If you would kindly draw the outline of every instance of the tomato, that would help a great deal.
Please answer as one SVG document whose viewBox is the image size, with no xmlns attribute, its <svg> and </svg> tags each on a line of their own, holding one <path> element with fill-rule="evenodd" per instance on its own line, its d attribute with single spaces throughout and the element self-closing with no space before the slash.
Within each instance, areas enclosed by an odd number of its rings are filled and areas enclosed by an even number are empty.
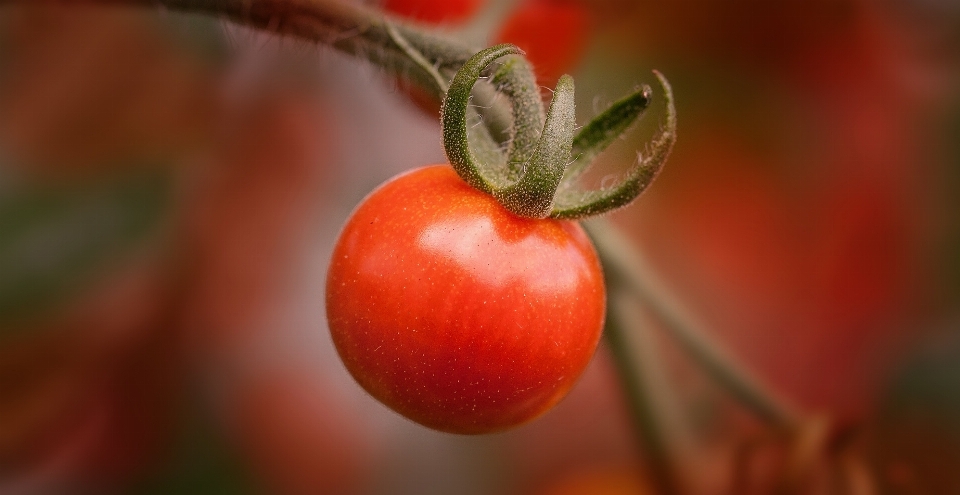
<svg viewBox="0 0 960 495">
<path fill-rule="evenodd" d="M 456 23 L 461 23 L 467 20 L 475 14 L 483 3 L 483 0 L 384 0 L 382 5 L 383 9 L 398 15 L 404 17 L 431 24 Z"/>
<path fill-rule="evenodd" d="M 589 13 L 585 7 L 577 2 L 566 0 L 528 0 L 514 10 L 501 27 L 491 44 L 512 43 L 518 46 L 526 52 L 526 57 L 534 66 L 538 81 L 552 88 L 556 83 L 560 76 L 573 70 L 584 53 L 591 30 Z"/>
<path fill-rule="evenodd" d="M 592 245 L 578 224 L 572 222 L 523 219 L 510 213 L 489 196 L 466 185 L 449 166 L 431 166 L 400 175 L 380 187 L 364 200 L 348 221 L 336 245 L 327 280 L 326 310 L 333 341 L 348 371 L 371 395 L 401 414 L 421 424 L 442 431 L 470 434 L 498 431 L 532 420 L 553 406 L 569 391 L 594 354 L 603 327 L 605 292 L 601 269 Z"/>
</svg>

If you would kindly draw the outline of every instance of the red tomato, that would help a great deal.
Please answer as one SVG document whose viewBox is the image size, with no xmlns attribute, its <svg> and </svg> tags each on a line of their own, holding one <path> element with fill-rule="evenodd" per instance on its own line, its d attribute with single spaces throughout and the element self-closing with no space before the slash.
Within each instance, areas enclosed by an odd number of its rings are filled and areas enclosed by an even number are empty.
<svg viewBox="0 0 960 495">
<path fill-rule="evenodd" d="M 509 16 L 494 39 L 492 44 L 512 43 L 518 46 L 526 52 L 526 56 L 534 66 L 538 82 L 553 87 L 561 75 L 574 69 L 584 53 L 590 33 L 590 24 L 589 13 L 584 6 L 577 2 L 562 0 L 530 0 L 525 2 Z"/>
<path fill-rule="evenodd" d="M 334 343 L 349 372 L 370 394 L 401 414 L 428 427 L 450 432 L 474 434 L 498 431 L 532 420 L 557 403 L 571 388 L 592 357 L 601 334 L 605 307 L 605 291 L 600 266 L 590 241 L 576 222 L 524 219 L 511 214 L 489 196 L 466 185 L 449 166 L 431 166 L 400 175 L 380 187 L 364 200 L 348 221 L 336 245 L 327 280 L 327 315 Z"/>
<path fill-rule="evenodd" d="M 464 22 L 475 14 L 484 0 L 384 0 L 382 5 L 383 9 L 400 16 L 431 24 L 454 23 Z"/>
</svg>

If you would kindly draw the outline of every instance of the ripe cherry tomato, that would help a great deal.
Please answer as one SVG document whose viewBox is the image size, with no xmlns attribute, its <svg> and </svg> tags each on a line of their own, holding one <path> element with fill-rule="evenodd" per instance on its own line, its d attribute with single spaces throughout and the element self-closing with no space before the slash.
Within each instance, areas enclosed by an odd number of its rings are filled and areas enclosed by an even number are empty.
<svg viewBox="0 0 960 495">
<path fill-rule="evenodd" d="M 473 16 L 485 0 L 383 0 L 382 8 L 398 15 L 419 21 L 432 24 L 455 23 L 461 23 Z"/>
<path fill-rule="evenodd" d="M 557 403 L 571 388 L 594 354 L 602 329 L 605 306 L 605 288 L 596 253 L 580 226 L 574 222 L 524 219 L 513 215 L 491 197 L 466 185 L 449 166 L 431 166 L 394 177 L 368 196 L 351 216 L 336 244 L 327 280 L 326 308 L 332 338 L 347 369 L 370 394 L 402 415 L 431 428 L 449 432 L 474 434 L 498 431 L 532 420 Z"/>
<path fill-rule="evenodd" d="M 529 61 L 533 64 L 539 83 L 553 88 L 560 76 L 573 70 L 583 55 L 590 37 L 591 23 L 589 12 L 581 3 L 570 0 L 527 0 L 511 13 L 494 38 L 491 44 L 512 43 L 524 50 Z"/>
</svg>

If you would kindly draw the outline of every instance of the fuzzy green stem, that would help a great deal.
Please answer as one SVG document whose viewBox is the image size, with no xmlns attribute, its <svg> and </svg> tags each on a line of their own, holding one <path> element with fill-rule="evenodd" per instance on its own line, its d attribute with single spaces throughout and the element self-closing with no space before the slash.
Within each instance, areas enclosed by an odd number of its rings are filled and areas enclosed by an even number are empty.
<svg viewBox="0 0 960 495">
<path fill-rule="evenodd" d="M 410 44 L 410 43 L 393 23 L 387 22 L 386 25 L 387 30 L 393 40 L 413 62 L 417 64 L 422 70 L 428 74 L 435 84 L 438 94 L 442 95 L 446 93 L 449 87 L 449 82 L 429 60 L 418 50 Z"/>
<path fill-rule="evenodd" d="M 523 57 L 509 56 L 503 62 L 492 78 L 493 87 L 511 99 L 512 121 L 509 131 L 508 156 L 508 180 L 515 181 L 521 174 L 525 164 L 531 160 L 535 154 L 545 120 L 545 114 L 539 89 L 531 65 Z"/>
<path fill-rule="evenodd" d="M 164 8 L 175 11 L 208 15 L 224 18 L 238 24 L 281 35 L 294 37 L 329 46 L 349 54 L 368 60 L 385 69 L 408 75 L 426 89 L 431 90 L 434 84 L 433 77 L 423 69 L 391 35 L 390 26 L 434 67 L 441 73 L 456 71 L 476 50 L 450 39 L 418 29 L 399 20 L 386 17 L 379 11 L 348 2 L 331 0 L 0 0 L 0 5 L 27 4 L 43 4 L 70 6 L 86 5 L 136 7 L 153 9 Z"/>
</svg>

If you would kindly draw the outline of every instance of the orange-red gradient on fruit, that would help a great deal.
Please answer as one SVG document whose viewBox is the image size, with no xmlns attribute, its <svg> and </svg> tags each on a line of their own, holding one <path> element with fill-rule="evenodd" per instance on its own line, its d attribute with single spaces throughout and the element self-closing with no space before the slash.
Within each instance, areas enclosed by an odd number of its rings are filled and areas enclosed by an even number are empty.
<svg viewBox="0 0 960 495">
<path fill-rule="evenodd" d="M 581 228 L 573 222 L 523 219 L 507 211 L 490 196 L 468 187 L 449 166 L 432 166 L 398 176 L 369 195 L 349 219 L 335 247 L 327 281 L 327 314 L 333 340 L 348 370 L 367 391 L 394 410 L 423 425 L 443 431 L 471 434 L 498 431 L 529 421 L 545 412 L 569 391 L 593 355 L 601 333 L 605 306 L 605 288 L 596 254 Z"/>
</svg>

